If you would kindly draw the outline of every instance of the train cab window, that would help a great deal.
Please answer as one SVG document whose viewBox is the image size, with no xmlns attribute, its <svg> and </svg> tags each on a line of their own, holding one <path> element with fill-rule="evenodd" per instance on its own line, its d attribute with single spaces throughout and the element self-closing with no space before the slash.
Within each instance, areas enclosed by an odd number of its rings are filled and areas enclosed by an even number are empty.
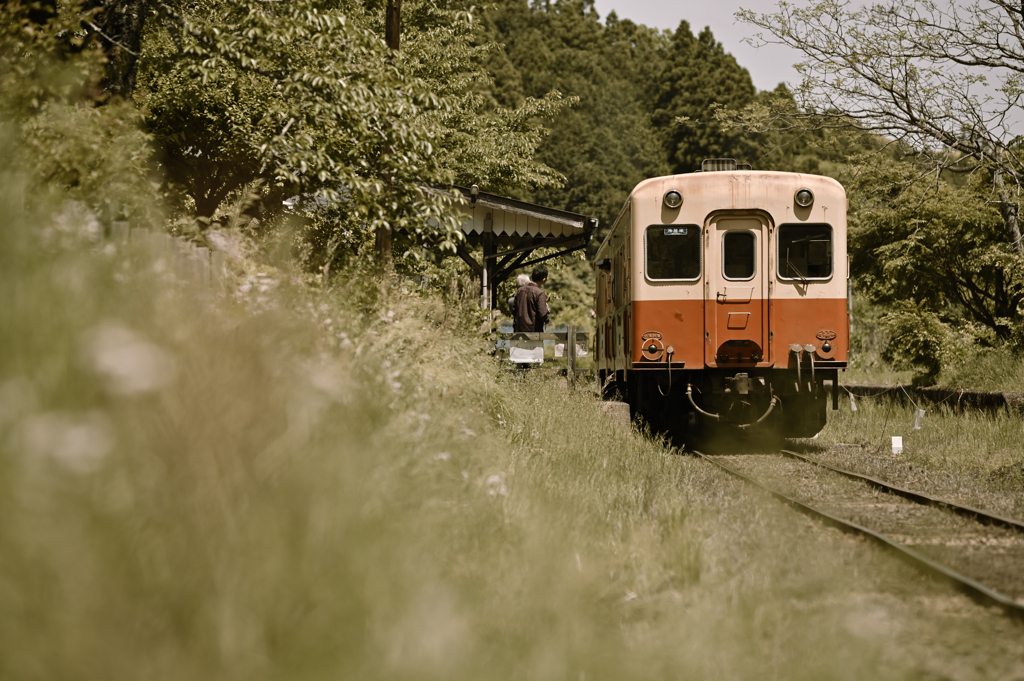
<svg viewBox="0 0 1024 681">
<path fill-rule="evenodd" d="M 825 224 L 784 224 L 779 227 L 777 235 L 778 249 L 778 275 L 780 279 L 798 280 L 827 279 L 832 276 L 833 266 L 832 228 Z"/>
<path fill-rule="evenodd" d="M 756 238 L 752 232 L 744 231 L 726 231 L 722 238 L 722 257 L 724 277 L 729 280 L 748 280 L 753 278 L 755 272 L 756 254 Z"/>
<path fill-rule="evenodd" d="M 652 225 L 647 228 L 645 235 L 646 277 L 651 280 L 698 280 L 701 275 L 701 228 L 696 225 Z"/>
</svg>

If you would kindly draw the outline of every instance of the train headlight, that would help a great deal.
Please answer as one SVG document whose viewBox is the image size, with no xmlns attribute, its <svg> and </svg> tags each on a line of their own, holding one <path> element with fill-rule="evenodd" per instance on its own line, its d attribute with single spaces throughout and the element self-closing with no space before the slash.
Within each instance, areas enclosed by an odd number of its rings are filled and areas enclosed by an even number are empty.
<svg viewBox="0 0 1024 681">
<path fill-rule="evenodd" d="M 806 208 L 811 206 L 814 200 L 813 192 L 809 189 L 805 188 L 801 188 L 796 193 L 794 199 L 796 204 L 801 207 Z"/>
<path fill-rule="evenodd" d="M 664 198 L 664 202 L 665 206 L 671 209 L 677 209 L 683 204 L 683 198 L 680 192 L 673 189 L 665 193 Z"/>
</svg>

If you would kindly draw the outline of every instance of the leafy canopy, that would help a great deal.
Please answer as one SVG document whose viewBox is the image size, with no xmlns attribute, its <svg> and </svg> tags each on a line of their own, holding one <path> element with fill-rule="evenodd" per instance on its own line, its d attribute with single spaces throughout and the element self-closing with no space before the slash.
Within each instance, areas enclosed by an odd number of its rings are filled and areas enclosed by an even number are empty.
<svg viewBox="0 0 1024 681">
<path fill-rule="evenodd" d="M 264 183 L 265 204 L 278 207 L 282 198 L 297 195 L 344 207 L 348 222 L 369 233 L 381 229 L 406 232 L 451 252 L 461 236 L 447 199 L 421 187 L 469 180 L 490 189 L 558 183 L 561 176 L 532 158 L 542 136 L 541 118 L 555 114 L 563 104 L 557 93 L 526 101 L 518 110 L 488 108 L 477 88 L 488 79 L 480 64 L 490 46 L 473 46 L 474 16 L 440 0 L 405 3 L 402 50 L 390 51 L 384 43 L 382 11 L 359 3 L 304 0 L 286 3 L 208 1 L 181 4 L 152 24 L 145 44 L 136 99 L 148 110 L 147 125 L 159 144 L 169 182 L 191 200 L 199 216 L 211 217 L 228 196 L 257 181 Z"/>
</svg>

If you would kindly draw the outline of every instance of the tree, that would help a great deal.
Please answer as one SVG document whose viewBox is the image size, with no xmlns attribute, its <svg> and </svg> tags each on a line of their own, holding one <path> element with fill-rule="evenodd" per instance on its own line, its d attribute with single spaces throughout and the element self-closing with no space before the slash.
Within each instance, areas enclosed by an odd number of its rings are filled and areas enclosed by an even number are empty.
<svg viewBox="0 0 1024 681">
<path fill-rule="evenodd" d="M 540 186 L 518 192 L 518 198 L 599 218 L 603 230 L 611 226 L 632 188 L 642 180 L 669 172 L 658 135 L 650 119 L 653 84 L 660 72 L 668 42 L 668 35 L 610 14 L 603 26 L 590 0 L 558 0 L 548 3 L 518 0 L 500 4 L 485 15 L 483 41 L 502 43 L 505 49 L 489 53 L 488 67 L 494 81 L 487 93 L 494 102 L 511 107 L 555 89 L 580 103 L 553 118 L 538 149 L 538 159 L 566 176 L 562 186 Z M 556 323 L 591 324 L 589 313 L 592 306 L 593 272 L 586 260 L 565 258 L 569 262 L 549 261 L 555 269 L 548 286 L 550 306 Z M 590 245 L 595 251 L 601 239 L 600 232 Z"/>
<path fill-rule="evenodd" d="M 715 107 L 742 108 L 754 99 L 756 91 L 748 72 L 715 40 L 709 28 L 705 28 L 695 39 L 688 22 L 682 21 L 673 36 L 666 65 L 658 80 L 659 84 L 653 117 L 654 123 L 662 129 L 666 151 L 674 173 L 698 171 L 704 158 L 728 157 L 749 161 L 756 152 L 756 146 L 739 132 L 727 129 L 714 118 Z"/>
<path fill-rule="evenodd" d="M 433 152 L 437 134 L 424 115 L 446 104 L 400 60 L 388 60 L 388 48 L 356 6 L 339 8 L 336 3 L 302 0 L 286 3 L 208 1 L 182 4 L 165 23 L 153 28 L 157 35 L 144 49 L 144 86 L 138 98 L 152 113 L 149 126 L 161 143 L 170 178 L 189 188 L 197 210 L 209 216 L 232 190 L 259 179 L 278 194 L 315 196 L 344 203 L 369 232 L 379 227 L 424 231 L 430 218 L 441 244 L 453 248 L 457 228 L 443 198 L 421 191 L 421 184 L 448 181 Z M 390 191 L 384 192 L 385 178 L 390 182 Z"/>
<path fill-rule="evenodd" d="M 610 226 L 632 188 L 643 179 L 668 172 L 660 148 L 660 142 L 649 118 L 650 82 L 661 66 L 667 39 L 659 32 L 610 15 L 603 27 L 590 1 L 564 0 L 531 6 L 524 0 L 505 3 L 485 15 L 486 40 L 504 44 L 504 52 L 494 54 L 488 64 L 496 78 L 489 94 L 495 101 L 511 105 L 553 90 L 578 99 L 579 105 L 550 120 L 549 133 L 538 148 L 538 159 L 566 176 L 563 186 L 538 186 L 520 194 L 523 199 L 596 217 L 605 227 Z"/>
<path fill-rule="evenodd" d="M 158 144 L 158 157 L 171 195 L 179 207 L 190 200 L 196 216 L 211 220 L 218 208 L 229 195 L 259 180 L 264 182 L 263 195 L 267 203 L 281 206 L 281 201 L 298 192 L 293 183 L 273 180 L 266 169 L 274 170 L 260 147 L 280 131 L 273 116 L 269 115 L 271 108 L 280 105 L 280 96 L 271 79 L 256 73 L 246 72 L 229 63 L 219 66 L 214 76 L 204 80 L 194 72 L 195 64 L 188 60 L 180 60 L 178 51 L 162 26 L 147 36 L 145 58 L 136 99 L 146 112 L 146 129 Z"/>
<path fill-rule="evenodd" d="M 6 166 L 22 174 L 15 181 L 24 186 L 27 196 L 44 196 L 56 189 L 107 219 L 136 218 L 151 210 L 149 175 L 151 151 L 145 135 L 138 128 L 138 115 L 130 104 L 120 100 L 98 108 L 97 101 L 103 99 L 101 84 L 104 78 L 105 55 L 81 28 L 83 20 L 90 20 L 94 14 L 77 3 L 34 3 L 0 2 L 0 134 L 12 143 L 7 148 Z"/>
<path fill-rule="evenodd" d="M 891 310 L 886 321 L 897 331 L 896 338 L 905 340 L 916 319 L 920 330 L 937 329 L 940 322 L 984 344 L 991 345 L 1010 340 L 1022 322 L 1019 308 L 1024 301 L 1024 263 L 1001 235 L 1002 221 L 998 209 L 986 200 L 991 178 L 979 172 L 961 184 L 940 180 L 929 185 L 909 182 L 922 172 L 921 160 L 905 161 L 891 160 L 886 164 L 865 168 L 848 188 L 859 204 L 850 221 L 851 263 L 860 287 L 872 301 Z"/>
<path fill-rule="evenodd" d="M 576 101 L 571 97 L 566 98 L 556 89 L 548 89 L 533 96 L 517 97 L 500 103 L 488 96 L 493 87 L 493 77 L 486 71 L 490 57 L 501 52 L 500 44 L 488 39 L 481 40 L 482 27 L 480 18 L 457 9 L 459 3 L 437 0 L 408 4 L 403 25 L 408 28 L 402 51 L 415 75 L 448 104 L 427 114 L 439 133 L 435 151 L 440 165 L 461 185 L 475 184 L 491 192 L 499 192 L 561 186 L 564 176 L 536 158 L 535 153 L 550 131 L 544 126 Z"/>
<path fill-rule="evenodd" d="M 153 0 L 86 0 L 83 5 L 82 25 L 91 38 L 99 44 L 106 58 L 105 73 L 103 88 L 106 94 L 126 99 L 130 98 L 135 86 L 144 27 L 151 11 Z"/>
<path fill-rule="evenodd" d="M 1024 256 L 1018 219 L 1020 192 L 1024 176 L 1019 140 L 1012 126 L 1021 113 L 1021 97 L 1024 93 L 1024 16 L 1018 3 L 1001 0 L 979 0 L 963 3 L 905 0 L 891 0 L 853 9 L 842 0 L 814 0 L 801 7 L 782 1 L 776 13 L 760 14 L 744 9 L 736 17 L 763 29 L 756 42 L 785 44 L 802 52 L 805 59 L 797 67 L 803 79 L 796 90 L 796 107 L 784 107 L 769 119 L 777 128 L 852 128 L 898 143 L 903 152 L 921 157 L 928 165 L 911 182 L 935 176 L 938 171 L 988 174 L 991 194 L 1000 208 L 1005 238 L 1019 256 Z"/>
<path fill-rule="evenodd" d="M 280 198 L 296 195 L 342 205 L 348 224 L 368 233 L 401 232 L 449 251 L 460 238 L 456 219 L 443 195 L 423 191 L 423 185 L 443 185 L 466 176 L 462 169 L 471 167 L 476 183 L 503 186 L 556 183 L 561 177 L 532 158 L 542 133 L 541 117 L 553 114 L 561 105 L 556 96 L 524 102 L 518 111 L 487 107 L 476 89 L 487 76 L 480 63 L 489 47 L 472 45 L 474 17 L 447 0 L 416 0 L 404 3 L 402 50 L 392 52 L 384 41 L 384 8 L 348 0 L 297 0 L 287 3 L 207 0 L 161 7 L 163 20 L 150 24 L 143 48 L 137 100 L 148 111 L 147 124 L 159 146 L 169 182 L 187 194 L 199 216 L 210 218 L 225 199 L 245 186 L 261 181 L 266 204 L 281 206 Z"/>
</svg>

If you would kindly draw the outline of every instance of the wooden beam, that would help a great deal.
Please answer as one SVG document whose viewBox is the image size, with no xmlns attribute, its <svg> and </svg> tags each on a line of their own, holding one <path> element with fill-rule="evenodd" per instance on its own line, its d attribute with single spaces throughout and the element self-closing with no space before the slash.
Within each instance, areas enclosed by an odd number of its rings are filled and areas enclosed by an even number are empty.
<svg viewBox="0 0 1024 681">
<path fill-rule="evenodd" d="M 461 244 L 456 244 L 456 251 L 458 256 L 472 269 L 476 276 L 482 276 L 482 266 L 476 262 L 471 253 Z"/>
<path fill-rule="evenodd" d="M 530 244 L 519 248 L 502 251 L 488 256 L 488 258 L 495 258 L 503 256 L 507 256 L 529 250 L 534 250 L 537 248 L 544 248 L 557 246 L 580 239 L 584 239 L 585 243 L 589 238 L 590 234 L 579 234 L 555 239 L 545 243 L 531 243 L 536 241 L 536 236 L 532 239 Z"/>
<path fill-rule="evenodd" d="M 509 278 L 513 270 L 517 269 L 524 260 L 531 255 L 533 251 L 527 251 L 522 253 L 508 266 L 498 271 L 495 275 L 495 281 L 501 282 Z"/>
<path fill-rule="evenodd" d="M 534 236 L 521 248 L 498 252 L 500 253 L 495 254 L 502 257 L 497 263 L 498 269 L 503 269 L 508 262 L 513 259 L 513 256 L 521 252 L 529 252 L 535 249 L 535 243 L 539 237 Z"/>
<path fill-rule="evenodd" d="M 571 253 L 586 247 L 587 243 L 585 243 L 574 248 L 566 250 L 553 254 L 532 260 L 521 264 L 519 267 L 529 266 L 530 265 L 539 263 L 550 259 Z"/>
</svg>

